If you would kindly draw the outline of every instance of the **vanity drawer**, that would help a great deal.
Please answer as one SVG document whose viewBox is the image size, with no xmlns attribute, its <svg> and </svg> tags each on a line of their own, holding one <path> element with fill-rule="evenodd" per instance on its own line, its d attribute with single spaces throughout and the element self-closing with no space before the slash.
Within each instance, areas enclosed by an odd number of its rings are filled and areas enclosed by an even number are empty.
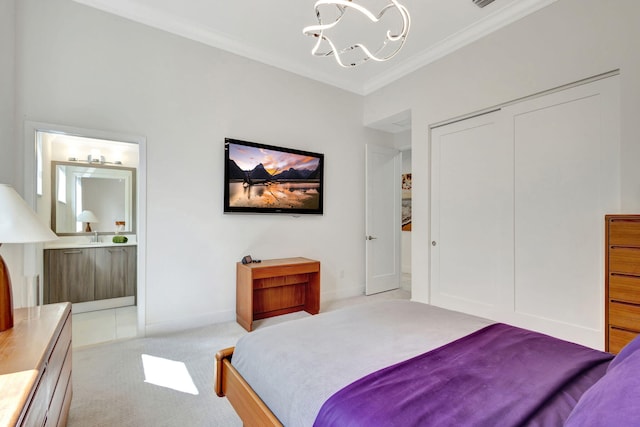
<svg viewBox="0 0 640 427">
<path fill-rule="evenodd" d="M 640 304 L 640 277 L 623 275 L 612 273 L 609 277 L 609 300 L 612 300 Z"/>
<path fill-rule="evenodd" d="M 609 352 L 615 354 L 619 353 L 622 348 L 635 338 L 638 334 L 637 332 L 629 331 L 609 326 Z"/>
<path fill-rule="evenodd" d="M 611 219 L 609 223 L 609 245 L 635 245 L 640 246 L 640 221 L 631 219 Z"/>
<path fill-rule="evenodd" d="M 614 302 L 609 302 L 609 324 L 612 326 L 630 330 L 640 332 L 640 305 Z"/>
<path fill-rule="evenodd" d="M 619 273 L 636 274 L 640 275 L 640 247 L 637 248 L 633 247 L 626 247 L 612 246 L 609 251 L 609 271 L 613 273 Z"/>
</svg>

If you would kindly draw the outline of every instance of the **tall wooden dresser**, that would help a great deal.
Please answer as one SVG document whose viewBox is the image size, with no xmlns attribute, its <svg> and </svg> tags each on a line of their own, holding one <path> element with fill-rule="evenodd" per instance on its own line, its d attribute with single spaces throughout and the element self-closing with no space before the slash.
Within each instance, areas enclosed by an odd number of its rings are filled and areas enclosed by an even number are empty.
<svg viewBox="0 0 640 427">
<path fill-rule="evenodd" d="M 605 270 L 605 302 L 605 350 L 616 354 L 630 341 L 640 333 L 640 215 L 605 215 L 606 226 L 605 241 L 606 245 Z"/>
</svg>

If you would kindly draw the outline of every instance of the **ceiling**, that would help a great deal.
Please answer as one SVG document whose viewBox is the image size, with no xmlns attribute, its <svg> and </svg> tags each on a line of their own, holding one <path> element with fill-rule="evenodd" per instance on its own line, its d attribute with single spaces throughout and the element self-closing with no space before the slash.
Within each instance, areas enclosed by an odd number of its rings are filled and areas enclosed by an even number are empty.
<svg viewBox="0 0 640 427">
<path fill-rule="evenodd" d="M 362 95 L 368 94 L 421 67 L 504 26 L 556 1 L 552 0 L 496 0 L 483 8 L 476 6 L 472 0 L 398 0 L 410 11 L 411 27 L 406 43 L 398 55 L 386 62 L 368 62 L 353 68 L 341 68 L 332 57 L 313 57 L 310 52 L 316 40 L 302 33 L 302 27 L 317 24 L 314 9 L 315 0 L 92 0 L 73 0 L 80 3 L 231 52 L 337 87 Z M 363 20 L 349 21 L 344 18 L 340 38 L 359 35 L 371 28 L 371 24 Z M 357 0 L 370 9 L 384 6 L 390 0 Z M 397 17 L 389 12 L 388 17 Z"/>
</svg>

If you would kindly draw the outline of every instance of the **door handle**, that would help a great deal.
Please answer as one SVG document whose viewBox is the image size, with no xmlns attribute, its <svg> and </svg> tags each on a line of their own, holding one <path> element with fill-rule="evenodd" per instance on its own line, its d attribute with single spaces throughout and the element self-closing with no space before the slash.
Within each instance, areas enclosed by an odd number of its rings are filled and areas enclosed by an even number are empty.
<svg viewBox="0 0 640 427">
<path fill-rule="evenodd" d="M 378 238 L 373 236 L 368 235 L 367 237 L 366 235 L 366 240 L 374 240 Z"/>
</svg>

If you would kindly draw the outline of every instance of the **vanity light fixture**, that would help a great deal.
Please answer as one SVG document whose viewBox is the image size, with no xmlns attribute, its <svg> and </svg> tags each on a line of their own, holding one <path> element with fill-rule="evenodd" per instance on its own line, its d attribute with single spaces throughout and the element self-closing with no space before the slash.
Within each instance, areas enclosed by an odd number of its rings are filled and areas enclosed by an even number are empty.
<svg viewBox="0 0 640 427">
<path fill-rule="evenodd" d="M 99 221 L 98 219 L 92 211 L 88 210 L 84 210 L 78 215 L 77 220 L 86 223 L 85 230 L 83 231 L 88 232 L 92 232 L 91 225 L 89 224 L 94 223 L 98 223 Z"/>
<path fill-rule="evenodd" d="M 34 212 L 12 187 L 5 184 L 0 184 L 0 229 L 0 246 L 4 243 L 34 243 L 54 240 L 58 238 L 37 216 Z M 4 331 L 13 327 L 12 287 L 8 268 L 0 254 L 0 332 Z"/>
<path fill-rule="evenodd" d="M 303 30 L 303 34 L 318 38 L 312 50 L 312 56 L 333 56 L 340 67 L 349 68 L 354 67 L 370 60 L 381 62 L 393 58 L 400 50 L 404 44 L 410 27 L 410 17 L 407 9 L 396 0 L 392 0 L 376 14 L 353 0 L 318 0 L 314 7 L 318 25 L 307 26 Z M 349 9 L 360 13 L 370 20 L 373 24 L 377 23 L 387 12 L 396 11 L 399 15 L 402 25 L 399 31 L 388 29 L 380 46 L 374 52 L 360 42 L 339 49 L 326 33 L 337 25 Z M 336 16 L 332 22 L 326 22 L 323 18 L 321 11 L 327 6 L 335 6 L 337 13 L 327 13 L 328 16 Z M 359 59 L 346 61 L 340 56 L 346 53 L 352 53 L 359 50 L 363 56 Z M 326 48 L 321 47 L 328 44 Z"/>
<path fill-rule="evenodd" d="M 90 163 L 97 163 L 104 164 L 105 162 L 105 157 L 101 155 L 94 155 L 90 154 L 88 157 L 87 161 Z"/>
<path fill-rule="evenodd" d="M 122 162 L 119 160 L 113 161 L 115 162 L 110 162 L 106 161 L 104 156 L 100 155 L 99 157 L 94 157 L 94 156 L 90 154 L 88 156 L 86 160 L 80 159 L 76 157 L 68 157 L 68 161 L 71 162 L 85 163 L 92 164 L 99 164 L 103 165 L 105 164 L 122 165 Z"/>
</svg>

